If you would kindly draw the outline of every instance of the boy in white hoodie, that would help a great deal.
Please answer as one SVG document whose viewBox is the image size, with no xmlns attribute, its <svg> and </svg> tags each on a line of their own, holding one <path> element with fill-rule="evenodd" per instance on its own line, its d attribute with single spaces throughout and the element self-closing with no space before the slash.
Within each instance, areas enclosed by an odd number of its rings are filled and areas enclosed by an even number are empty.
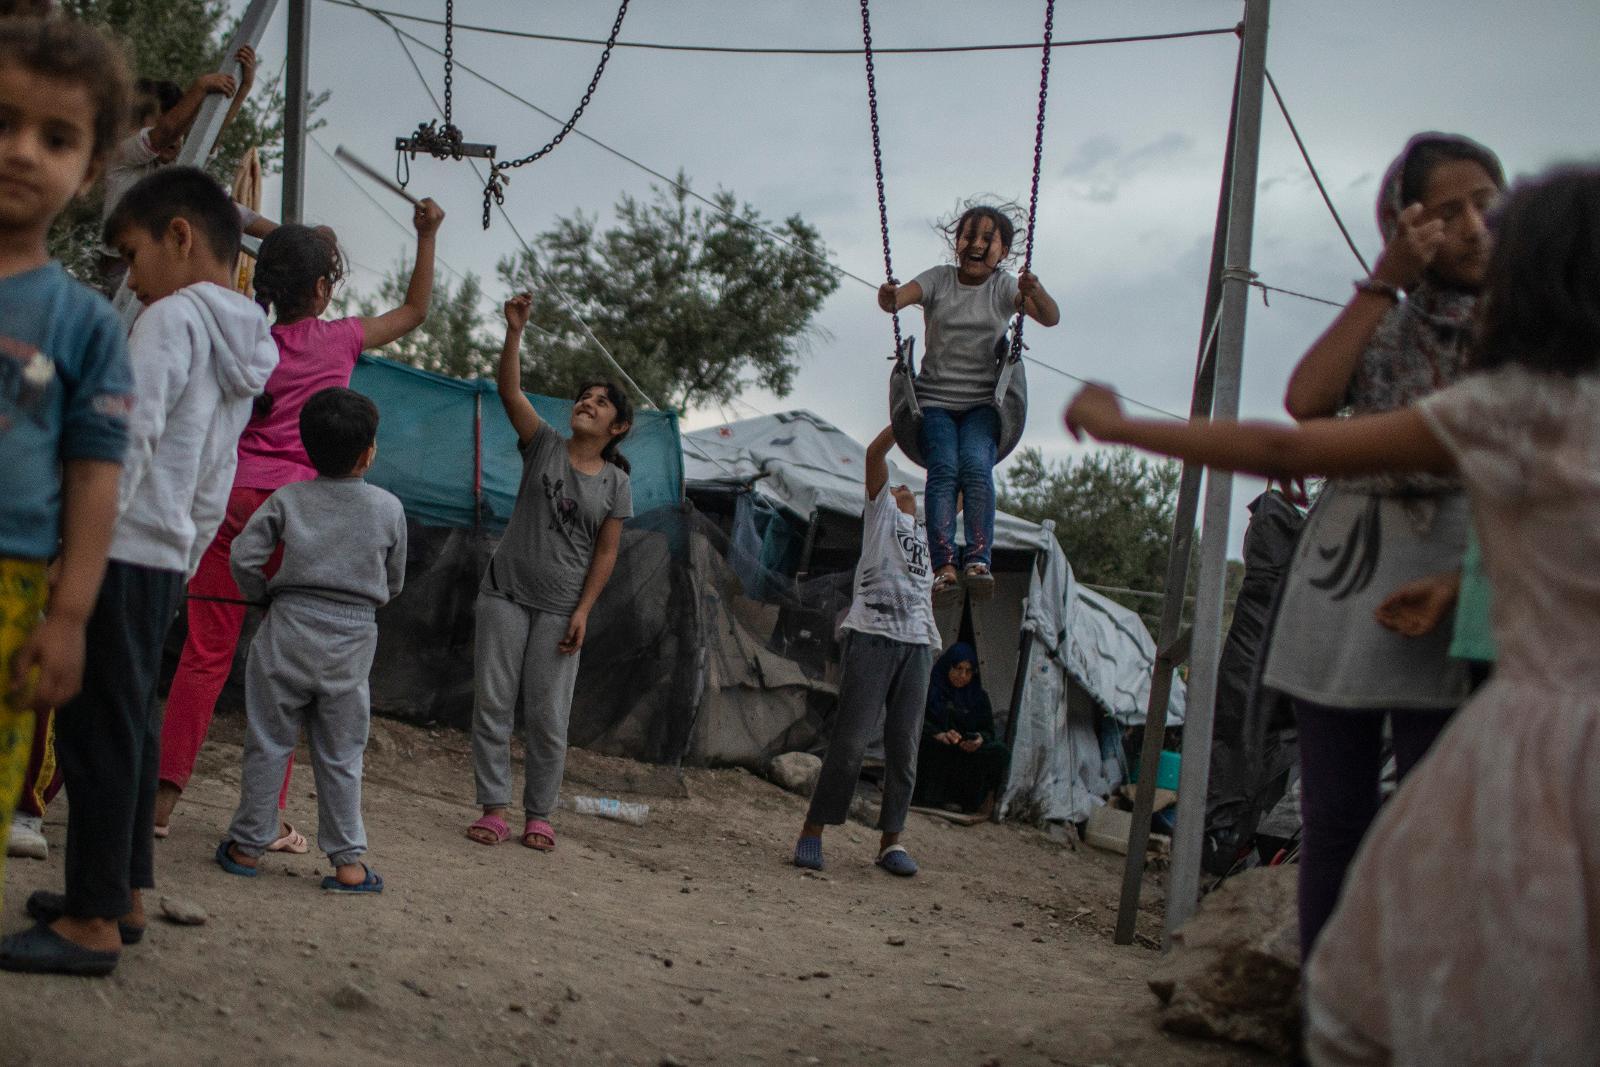
<svg viewBox="0 0 1600 1067">
<path fill-rule="evenodd" d="M 122 945 L 139 940 L 146 920 L 139 891 L 153 887 L 152 820 L 159 754 L 156 684 L 162 644 L 199 557 L 222 519 L 236 463 L 236 443 L 279 356 L 261 309 L 230 287 L 242 232 L 232 201 L 217 183 L 196 168 L 167 168 L 140 181 L 123 197 L 105 225 L 104 238 L 129 262 L 128 285 L 146 307 L 128 338 L 135 393 L 107 571 L 87 629 L 88 658 L 81 694 L 62 709 L 56 730 L 57 754 L 70 798 L 64 895 L 41 891 L 30 896 L 27 910 L 40 924 L 0 942 L 0 968 L 102 975 L 116 967 Z"/>
</svg>

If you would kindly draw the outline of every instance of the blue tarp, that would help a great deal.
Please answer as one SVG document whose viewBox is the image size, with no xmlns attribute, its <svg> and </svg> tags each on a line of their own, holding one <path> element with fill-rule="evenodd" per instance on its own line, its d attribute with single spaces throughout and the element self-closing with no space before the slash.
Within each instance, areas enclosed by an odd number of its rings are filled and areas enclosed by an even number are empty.
<svg viewBox="0 0 1600 1067">
<path fill-rule="evenodd" d="M 427 525 L 498 530 L 509 520 L 521 475 L 521 461 L 513 430 L 499 402 L 493 381 L 455 379 L 363 354 L 352 376 L 351 388 L 373 399 L 381 411 L 377 459 L 367 479 L 399 496 L 409 517 Z M 632 465 L 631 480 L 635 515 L 679 503 L 682 497 L 683 459 L 676 413 L 640 409 L 622 451 Z M 539 415 L 565 435 L 568 431 L 572 401 L 528 394 Z M 477 477 L 481 425 L 481 494 Z"/>
</svg>

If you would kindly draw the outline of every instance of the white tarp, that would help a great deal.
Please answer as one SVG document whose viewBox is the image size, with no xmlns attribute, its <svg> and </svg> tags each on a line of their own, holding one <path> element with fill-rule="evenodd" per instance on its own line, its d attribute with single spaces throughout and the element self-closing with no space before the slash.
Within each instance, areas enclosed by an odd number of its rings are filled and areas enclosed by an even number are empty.
<svg viewBox="0 0 1600 1067">
<path fill-rule="evenodd" d="M 1095 727 L 1101 710 L 1124 727 L 1144 722 L 1156 644 L 1138 614 L 1078 584 L 1051 528 L 1001 513 L 996 516 L 995 547 L 1039 552 L 1023 604 L 1021 629 L 1034 635 L 1013 743 L 1011 776 L 1004 800 L 1007 809 L 1039 818 L 1080 821 L 1124 778 L 1113 744 L 1104 755 Z M 863 509 L 864 446 L 811 412 L 797 411 L 745 420 L 683 435 L 686 486 L 749 486 L 802 522 L 818 509 L 859 518 Z M 1167 724 L 1182 725 L 1186 695 L 1181 679 L 1174 679 Z M 922 472 L 891 464 L 891 479 L 922 493 Z"/>
</svg>

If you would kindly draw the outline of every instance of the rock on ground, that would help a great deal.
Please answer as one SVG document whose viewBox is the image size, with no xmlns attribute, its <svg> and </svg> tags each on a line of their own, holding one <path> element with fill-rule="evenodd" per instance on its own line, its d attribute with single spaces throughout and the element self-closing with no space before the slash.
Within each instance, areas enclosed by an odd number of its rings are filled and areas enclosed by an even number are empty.
<svg viewBox="0 0 1600 1067">
<path fill-rule="evenodd" d="M 810 753 L 794 751 L 775 756 L 769 764 L 769 775 L 772 781 L 788 791 L 804 796 L 809 796 L 813 790 L 822 766 L 822 759 Z"/>
<path fill-rule="evenodd" d="M 1149 986 L 1164 1003 L 1161 1026 L 1173 1032 L 1252 1044 L 1279 1055 L 1292 1055 L 1299 1044 L 1300 967 L 1296 905 L 1296 866 L 1254 868 L 1230 879 L 1203 900 L 1198 913 L 1173 935 L 1173 950 L 1149 978 Z"/>
</svg>

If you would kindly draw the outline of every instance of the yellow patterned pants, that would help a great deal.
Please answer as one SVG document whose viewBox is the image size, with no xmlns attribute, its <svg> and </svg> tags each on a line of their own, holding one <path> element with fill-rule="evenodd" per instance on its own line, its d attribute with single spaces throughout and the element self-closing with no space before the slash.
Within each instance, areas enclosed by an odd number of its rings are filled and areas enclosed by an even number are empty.
<svg viewBox="0 0 1600 1067">
<path fill-rule="evenodd" d="M 26 694 L 17 690 L 12 683 L 12 663 L 27 641 L 42 616 L 48 596 L 46 565 L 41 562 L 0 558 L 0 844 L 8 831 L 30 759 L 35 716 L 25 703 Z M 0 847 L 0 890 L 4 883 L 4 849 Z"/>
</svg>

